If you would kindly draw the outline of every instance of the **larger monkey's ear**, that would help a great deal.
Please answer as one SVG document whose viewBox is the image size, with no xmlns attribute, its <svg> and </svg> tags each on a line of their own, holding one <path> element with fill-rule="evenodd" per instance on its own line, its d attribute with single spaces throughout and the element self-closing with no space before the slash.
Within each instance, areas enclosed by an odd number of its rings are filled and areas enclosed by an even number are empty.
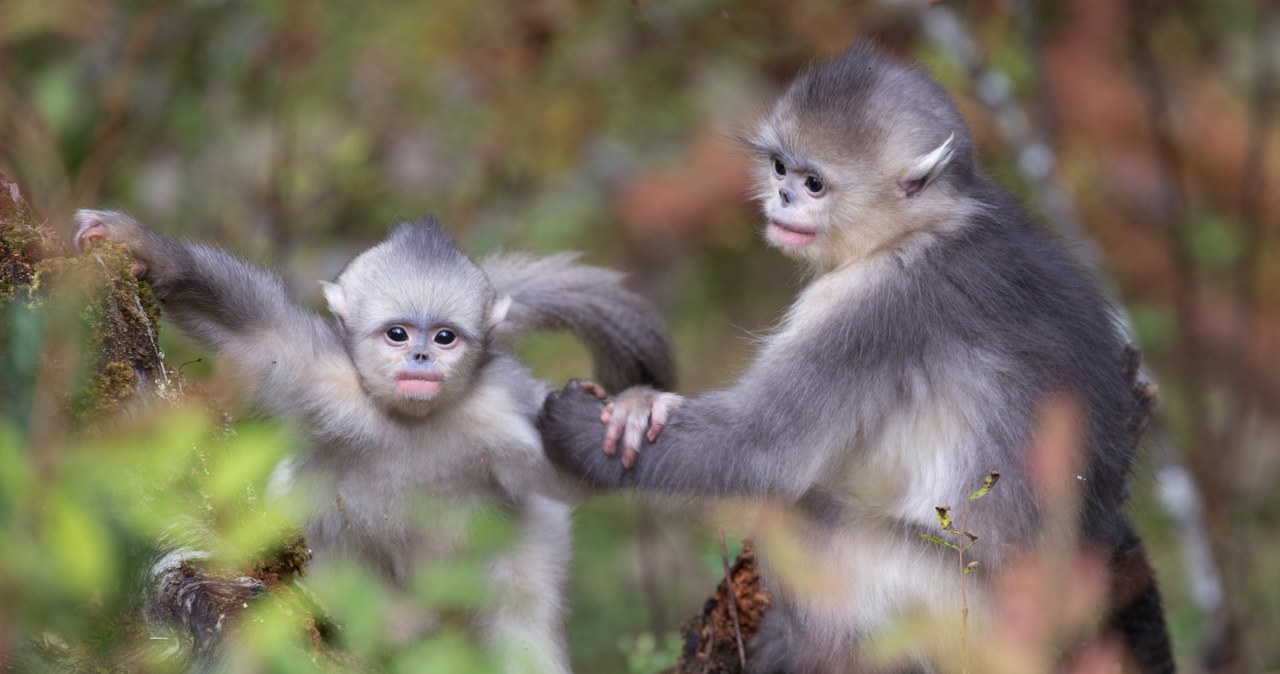
<svg viewBox="0 0 1280 674">
<path fill-rule="evenodd" d="M 922 191 L 941 173 L 954 157 L 954 132 L 942 144 L 930 152 L 918 158 L 914 164 L 902 177 L 899 181 L 899 186 L 905 197 L 913 197 Z"/>
<path fill-rule="evenodd" d="M 344 289 L 340 286 L 334 283 L 321 281 L 322 289 L 331 313 L 345 323 L 348 319 L 349 313 L 349 308 Z"/>
</svg>

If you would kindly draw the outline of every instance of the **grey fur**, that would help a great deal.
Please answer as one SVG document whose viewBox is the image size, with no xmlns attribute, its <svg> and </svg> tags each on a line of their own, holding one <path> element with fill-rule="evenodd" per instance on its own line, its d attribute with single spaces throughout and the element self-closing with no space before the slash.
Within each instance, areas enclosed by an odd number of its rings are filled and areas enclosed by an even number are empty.
<svg viewBox="0 0 1280 674">
<path fill-rule="evenodd" d="M 479 628 L 499 652 L 508 671 L 568 672 L 568 656 L 563 637 L 563 591 L 570 549 L 569 510 L 581 489 L 558 475 L 544 457 L 533 421 L 549 388 L 493 341 L 538 328 L 567 327 L 586 340 L 614 385 L 671 384 L 671 348 L 659 318 L 642 300 L 623 289 L 620 274 L 575 263 L 571 255 L 544 259 L 510 256 L 487 262 L 492 278 L 460 251 L 434 219 L 398 225 L 387 240 L 358 256 L 324 292 L 336 317 L 327 319 L 296 306 L 277 277 L 216 248 L 162 237 L 119 212 L 79 211 L 78 245 L 103 236 L 129 245 L 169 317 L 235 369 L 269 414 L 292 421 L 305 436 L 307 447 L 276 470 L 272 491 L 300 490 L 312 513 L 305 533 L 319 565 L 345 554 L 377 569 L 395 584 L 405 584 L 423 567 L 453 554 L 467 541 L 466 513 L 476 508 L 500 511 L 518 522 L 516 541 L 488 562 L 495 606 L 480 618 Z M 175 573 L 180 555 L 158 566 L 152 613 L 190 627 L 202 667 L 215 651 L 224 617 L 209 610 L 207 579 Z M 400 372 L 440 375 L 435 392 L 424 398 L 401 395 Z M 402 326 L 417 338 L 400 345 L 386 335 L 389 326 Z M 444 328 L 458 335 L 448 346 L 431 341 Z M 245 589 L 218 586 L 218 593 Z"/>
<path fill-rule="evenodd" d="M 880 57 L 871 46 L 857 46 L 800 74 L 748 142 L 760 155 L 759 192 L 767 217 L 817 233 L 813 243 L 770 231 L 770 240 L 810 265 L 816 274 L 745 373 L 730 387 L 686 399 L 630 471 L 601 452 L 600 402 L 573 387 L 549 397 L 539 423 L 550 459 L 596 488 L 630 488 L 674 494 L 767 496 L 794 505 L 810 519 L 802 545 L 815 569 L 837 568 L 853 589 L 842 609 L 795 592 L 760 558 L 780 601 L 749 649 L 753 672 L 864 671 L 859 639 L 922 605 L 946 615 L 959 600 L 935 579 L 951 577 L 949 552 L 917 536 L 937 529 L 931 505 L 956 504 L 991 469 L 1002 471 L 1001 484 L 974 509 L 970 526 L 984 538 L 970 553 L 980 564 L 973 604 L 978 625 L 989 606 L 988 582 L 1020 550 L 1032 550 L 1049 535 L 1043 528 L 1052 520 L 1028 470 L 1026 455 L 1042 406 L 1051 396 L 1067 396 L 1082 409 L 1084 454 L 1079 477 L 1081 545 L 1115 553 L 1138 541 L 1124 510 L 1125 485 L 1134 457 L 1129 425 L 1137 404 L 1122 365 L 1126 345 L 1097 286 L 1059 244 L 1028 219 L 1013 197 L 977 172 L 970 133 L 944 90 L 921 71 Z M 1151 643 L 1142 646 L 1143 672 L 1171 672 L 1172 662 L 1153 585 L 1143 608 Z M 899 181 L 953 136 L 950 152 L 934 152 L 933 182 L 907 188 Z M 797 203 L 792 175 L 821 175 L 827 192 Z M 932 671 L 923 660 L 896 665 Z"/>
</svg>

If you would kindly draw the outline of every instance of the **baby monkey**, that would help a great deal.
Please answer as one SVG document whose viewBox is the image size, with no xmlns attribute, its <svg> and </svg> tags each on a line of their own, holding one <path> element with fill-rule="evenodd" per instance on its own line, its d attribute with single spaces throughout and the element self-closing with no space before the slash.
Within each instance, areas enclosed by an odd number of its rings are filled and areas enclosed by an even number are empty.
<svg viewBox="0 0 1280 674">
<path fill-rule="evenodd" d="M 813 276 L 734 385 L 689 398 L 642 388 L 622 393 L 605 410 L 591 393 L 573 385 L 548 398 L 539 422 L 551 461 L 596 487 L 708 496 L 747 495 L 791 505 L 804 523 L 795 533 L 807 565 L 788 574 L 763 548 L 758 558 L 776 600 L 747 650 L 749 672 L 936 671 L 954 663 L 959 643 L 920 648 L 889 664 L 871 659 L 865 645 L 911 616 L 931 615 L 938 625 L 958 625 L 963 604 L 978 635 L 994 609 L 993 579 L 1019 555 L 1079 531 L 1078 548 L 1106 556 L 1116 577 L 1137 579 L 1113 604 L 1100 630 L 1118 632 L 1139 672 L 1171 672 L 1173 664 L 1157 591 L 1125 508 L 1126 483 L 1134 456 L 1130 425 L 1138 405 L 1121 363 L 1127 345 L 1096 285 L 1055 239 L 1031 222 L 1013 197 L 979 173 L 970 132 L 944 89 L 921 71 L 885 58 L 864 44 L 801 72 L 749 138 L 767 242 L 806 264 Z M 1080 457 L 1073 472 L 1080 512 L 1062 532 L 1049 526 L 1062 520 L 1028 458 L 1042 413 L 1053 399 L 1079 410 Z M 1002 473 L 999 487 L 974 507 L 968 525 L 983 537 L 966 557 L 977 563 L 966 603 L 951 552 L 921 536 L 937 532 L 936 506 L 958 503 L 992 469 Z M 816 592 L 787 581 L 816 572 L 832 581 Z M 622 461 L 610 459 L 621 439 Z M 954 630 L 929 632 L 942 641 Z"/>
<path fill-rule="evenodd" d="M 457 247 L 434 219 L 399 224 L 386 240 L 356 257 L 324 292 L 332 319 L 304 310 L 290 299 L 278 277 L 213 247 L 171 239 L 152 232 L 122 212 L 79 211 L 76 244 L 83 249 L 99 238 L 127 244 L 136 259 L 135 272 L 150 281 L 165 313 L 184 331 L 233 367 L 268 414 L 292 421 L 305 437 L 306 446 L 276 471 L 274 489 L 300 489 L 312 512 L 305 531 L 318 564 L 346 555 L 381 572 L 393 584 L 404 585 L 421 569 L 456 552 L 468 540 L 464 512 L 470 508 L 496 509 L 517 522 L 516 541 L 488 565 L 493 605 L 479 620 L 479 628 L 511 672 L 567 672 L 570 666 L 563 636 L 563 589 L 570 552 L 570 504 L 580 488 L 559 476 L 545 459 L 534 421 L 549 388 L 500 345 L 515 335 L 542 328 L 568 328 L 587 344 L 606 386 L 671 385 L 674 366 L 666 329 L 647 303 L 622 288 L 619 273 L 575 263 L 572 254 L 538 259 L 517 255 L 497 256 L 477 265 Z M 219 616 L 184 616 L 201 654 L 213 651 L 200 641 L 220 628 Z"/>
</svg>

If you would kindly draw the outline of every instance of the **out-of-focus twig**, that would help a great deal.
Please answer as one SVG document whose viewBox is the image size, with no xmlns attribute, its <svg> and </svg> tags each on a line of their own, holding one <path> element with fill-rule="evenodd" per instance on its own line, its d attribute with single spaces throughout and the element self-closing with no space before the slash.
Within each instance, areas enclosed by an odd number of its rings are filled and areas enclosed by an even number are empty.
<svg viewBox="0 0 1280 674">
<path fill-rule="evenodd" d="M 1259 14 L 1252 49 L 1252 87 L 1249 104 L 1249 120 L 1241 180 L 1241 197 L 1239 209 L 1241 232 L 1239 258 L 1235 268 L 1235 295 L 1240 308 L 1233 326 L 1232 389 L 1240 398 L 1229 410 L 1222 428 L 1221 444 L 1234 448 L 1242 442 L 1248 416 L 1254 405 L 1257 393 L 1250 376 L 1256 320 L 1261 310 L 1258 276 L 1262 261 L 1264 208 L 1263 197 L 1267 179 L 1266 153 L 1269 129 L 1275 112 L 1277 47 L 1280 43 L 1280 3 L 1275 0 L 1257 0 Z"/>
<path fill-rule="evenodd" d="M 958 17 L 949 7 L 935 6 L 923 12 L 920 18 L 923 33 L 969 74 L 976 97 L 992 112 L 1002 138 L 1015 155 L 1020 172 L 1034 190 L 1050 221 L 1070 240 L 1079 246 L 1078 255 L 1089 268 L 1096 271 L 1103 269 L 1101 252 L 1084 230 L 1072 199 L 1055 175 L 1055 153 L 1044 136 L 1015 99 L 1012 82 L 1007 75 L 987 65 L 981 50 Z"/>
<path fill-rule="evenodd" d="M 90 149 L 77 173 L 74 187 L 72 203 L 86 203 L 98 200 L 108 173 L 115 164 L 129 124 L 132 104 L 141 75 L 140 63 L 152 44 L 160 18 L 161 5 L 146 9 L 130 27 L 121 52 L 121 61 L 104 84 L 102 94 L 103 114 L 89 145 Z"/>
<path fill-rule="evenodd" d="M 954 12 L 949 7 L 935 6 L 921 13 L 921 26 L 925 35 L 969 75 L 978 98 L 996 118 L 1003 140 L 1016 153 L 1019 169 L 1035 193 L 1051 223 L 1069 240 L 1076 244 L 1077 257 L 1100 278 L 1105 280 L 1101 252 L 1084 230 L 1071 197 L 1054 173 L 1054 153 L 1049 143 L 1016 100 L 1008 77 L 987 65 L 980 48 Z M 1174 530 L 1178 532 L 1195 603 L 1205 615 L 1219 616 L 1223 606 L 1222 580 L 1206 531 L 1203 498 L 1191 473 L 1179 460 L 1167 431 L 1157 417 L 1150 430 L 1158 462 L 1161 503 L 1175 523 Z M 1169 213 L 1184 213 L 1176 183 L 1167 181 L 1173 190 L 1166 205 Z M 1130 329 L 1128 319 L 1112 288 L 1113 302 L 1126 329 Z M 1155 382 L 1153 374 L 1144 368 L 1142 379 Z M 1034 13 L 1027 11 L 1028 21 L 1034 22 Z M 1189 299 L 1190 286 L 1181 291 Z"/>
<path fill-rule="evenodd" d="M 649 628 L 656 634 L 665 634 L 668 629 L 666 605 L 660 590 L 661 582 L 657 572 L 659 563 L 655 556 L 655 547 L 658 543 L 658 530 L 651 505 L 646 503 L 638 507 L 636 542 L 638 548 L 640 584 L 650 618 Z"/>
<path fill-rule="evenodd" d="M 1210 452 L 1215 438 L 1208 415 L 1207 378 L 1196 328 L 1200 323 L 1196 292 L 1198 278 L 1196 262 L 1192 254 L 1192 228 L 1182 184 L 1182 157 L 1177 143 L 1166 80 L 1151 45 L 1150 28 L 1167 8 L 1144 0 L 1130 0 L 1128 33 L 1129 45 L 1143 99 L 1161 174 L 1161 190 L 1167 226 L 1169 259 L 1173 270 L 1173 302 L 1177 329 L 1174 342 L 1180 373 L 1190 445 L 1187 452 L 1195 482 L 1202 490 L 1207 539 L 1219 564 L 1228 565 L 1227 544 L 1232 535 L 1223 467 L 1232 463 L 1235 447 L 1219 444 Z M 1224 591 L 1213 617 L 1217 630 L 1202 664 L 1210 672 L 1234 672 L 1240 670 L 1238 626 Z M 1219 581 L 1225 585 L 1226 575 Z"/>
<path fill-rule="evenodd" d="M 740 663 L 745 670 L 746 664 L 745 648 L 743 641 L 741 623 L 738 615 L 736 594 L 733 590 L 731 569 L 729 564 L 723 527 L 718 530 L 719 543 L 725 575 L 725 581 L 728 587 L 728 603 L 731 617 L 733 622 L 734 632 Z"/>
</svg>

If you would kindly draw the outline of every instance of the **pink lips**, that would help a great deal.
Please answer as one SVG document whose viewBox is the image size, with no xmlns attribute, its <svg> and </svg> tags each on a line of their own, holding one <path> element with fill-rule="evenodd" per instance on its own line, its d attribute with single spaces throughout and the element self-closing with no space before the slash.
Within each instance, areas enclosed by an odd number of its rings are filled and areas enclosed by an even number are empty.
<svg viewBox="0 0 1280 674">
<path fill-rule="evenodd" d="M 395 376 L 397 389 L 402 393 L 411 397 L 430 397 L 436 395 L 442 386 L 443 376 L 438 373 L 402 373 Z"/>
<path fill-rule="evenodd" d="M 773 242 L 784 247 L 799 248 L 806 246 L 814 242 L 817 237 L 817 232 L 800 228 L 787 224 L 775 219 L 771 219 L 768 224 L 767 233 L 769 239 Z"/>
</svg>

